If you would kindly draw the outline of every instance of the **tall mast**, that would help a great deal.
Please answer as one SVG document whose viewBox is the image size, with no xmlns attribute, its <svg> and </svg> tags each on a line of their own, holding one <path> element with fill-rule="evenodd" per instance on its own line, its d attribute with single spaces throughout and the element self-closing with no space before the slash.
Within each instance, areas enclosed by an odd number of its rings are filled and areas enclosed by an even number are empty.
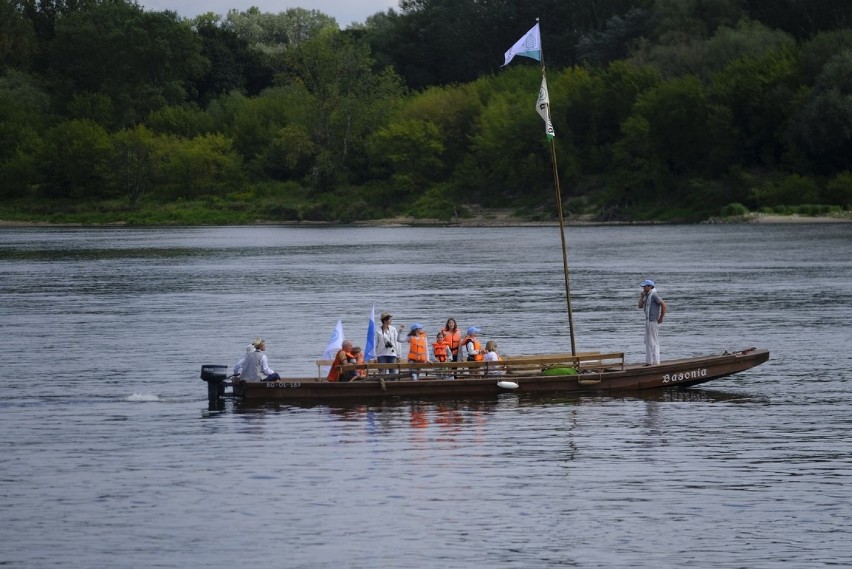
<svg viewBox="0 0 852 569">
<path fill-rule="evenodd" d="M 550 153 L 554 183 L 560 231 L 563 262 L 563 270 L 571 346 L 571 352 L 573 356 L 577 354 L 576 348 L 571 300 L 569 271 L 563 210 L 562 195 L 559 178 L 557 158 L 555 146 L 555 136 L 551 136 L 549 140 Z M 544 60 L 543 45 L 543 41 L 540 46 L 541 54 L 540 61 L 542 77 L 546 83 L 546 69 Z M 547 116 L 550 121 L 550 110 L 548 101 Z M 539 18 L 536 18 L 536 22 L 539 23 Z"/>
</svg>

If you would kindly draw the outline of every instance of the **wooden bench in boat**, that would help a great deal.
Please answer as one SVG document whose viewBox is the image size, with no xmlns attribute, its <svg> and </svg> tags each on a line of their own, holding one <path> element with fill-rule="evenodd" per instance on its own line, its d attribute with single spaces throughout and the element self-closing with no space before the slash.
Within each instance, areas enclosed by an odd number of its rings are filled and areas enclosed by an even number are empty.
<svg viewBox="0 0 852 569">
<path fill-rule="evenodd" d="M 472 361 L 417 363 L 402 362 L 390 364 L 367 362 L 360 364 L 346 364 L 341 366 L 341 372 L 345 374 L 359 370 L 362 379 L 377 377 L 387 380 L 400 379 L 408 379 L 413 372 L 418 373 L 421 379 L 443 379 L 484 376 L 488 371 L 490 375 L 540 375 L 551 369 L 555 370 L 565 368 L 572 369 L 577 373 L 593 371 L 598 372 L 606 370 L 623 370 L 625 366 L 623 352 L 613 353 L 586 352 L 575 355 L 567 354 L 546 354 L 531 356 L 506 356 L 499 362 Z M 316 360 L 319 381 L 323 379 L 322 368 L 332 366 L 333 360 Z"/>
</svg>

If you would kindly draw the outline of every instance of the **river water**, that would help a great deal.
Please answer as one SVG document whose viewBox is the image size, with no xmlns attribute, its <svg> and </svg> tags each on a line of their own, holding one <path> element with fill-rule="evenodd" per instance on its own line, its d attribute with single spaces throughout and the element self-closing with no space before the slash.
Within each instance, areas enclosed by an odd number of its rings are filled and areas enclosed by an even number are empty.
<svg viewBox="0 0 852 569">
<path fill-rule="evenodd" d="M 852 223 L 718 226 L 572 227 L 567 230 L 576 349 L 625 352 L 628 361 L 642 361 L 642 316 L 636 305 L 642 279 L 653 278 L 670 309 L 660 335 L 664 359 L 758 346 L 772 350 L 769 363 L 695 389 L 618 397 L 531 397 L 506 394 L 487 400 L 385 402 L 360 405 L 246 405 L 228 400 L 221 410 L 209 411 L 200 365 L 234 363 L 254 336 L 266 338 L 271 366 L 284 375 L 311 375 L 339 318 L 346 336 L 363 345 L 370 310 L 394 312 L 396 324 L 422 323 L 431 336 L 448 316 L 477 327 L 507 355 L 571 349 L 559 235 L 555 227 L 475 228 L 228 227 L 224 228 L 0 228 L 0 326 L 5 374 L 0 390 L 0 566 L 24 568 L 59 567 L 263 568 L 488 567 L 810 568 L 852 566 L 852 332 Z"/>
</svg>

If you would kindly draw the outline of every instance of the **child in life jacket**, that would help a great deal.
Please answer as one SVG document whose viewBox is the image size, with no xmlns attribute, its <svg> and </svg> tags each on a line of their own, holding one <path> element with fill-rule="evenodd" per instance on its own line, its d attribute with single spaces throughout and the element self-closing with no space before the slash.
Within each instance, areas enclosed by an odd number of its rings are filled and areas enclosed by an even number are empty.
<svg viewBox="0 0 852 569">
<path fill-rule="evenodd" d="M 443 362 L 454 361 L 452 350 L 450 343 L 447 341 L 445 333 L 443 331 L 439 331 L 436 336 L 436 341 L 432 343 L 433 359 L 436 362 Z M 437 377 L 444 379 L 452 377 L 452 375 L 441 370 L 437 373 Z"/>
<path fill-rule="evenodd" d="M 447 341 L 443 331 L 439 331 L 436 336 L 436 340 L 432 345 L 434 361 L 441 362 L 452 361 L 452 352 L 450 344 Z"/>
<path fill-rule="evenodd" d="M 348 363 L 355 364 L 364 364 L 364 356 L 362 350 L 359 346 L 353 346 L 350 353 L 352 357 L 348 359 Z M 351 373 L 350 381 L 353 381 L 361 379 L 366 376 L 366 369 L 361 369 L 359 368 Z"/>
<path fill-rule="evenodd" d="M 428 336 L 419 322 L 412 324 L 408 336 L 409 342 L 408 363 L 429 363 L 428 348 Z M 419 380 L 420 372 L 414 367 L 410 373 L 412 379 L 415 381 Z"/>
</svg>

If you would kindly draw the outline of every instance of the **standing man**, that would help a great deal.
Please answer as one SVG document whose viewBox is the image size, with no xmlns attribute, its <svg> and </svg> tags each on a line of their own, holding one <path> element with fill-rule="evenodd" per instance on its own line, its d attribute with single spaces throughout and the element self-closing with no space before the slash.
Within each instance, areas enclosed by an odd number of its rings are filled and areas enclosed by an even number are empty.
<svg viewBox="0 0 852 569">
<path fill-rule="evenodd" d="M 645 319 L 645 331 L 644 340 L 646 348 L 646 365 L 655 365 L 660 363 L 659 330 L 659 325 L 662 323 L 667 310 L 667 305 L 659 295 L 655 289 L 655 282 L 649 279 L 647 279 L 641 283 L 643 291 L 639 298 L 638 305 L 639 309 L 644 309 Z"/>
<path fill-rule="evenodd" d="M 388 312 L 381 313 L 381 327 L 376 330 L 376 338 L 375 342 L 377 361 L 383 364 L 392 364 L 398 362 L 401 354 L 401 346 L 398 338 L 399 330 L 390 323 L 394 315 Z M 382 369 L 383 373 L 391 373 L 392 369 Z"/>
</svg>

